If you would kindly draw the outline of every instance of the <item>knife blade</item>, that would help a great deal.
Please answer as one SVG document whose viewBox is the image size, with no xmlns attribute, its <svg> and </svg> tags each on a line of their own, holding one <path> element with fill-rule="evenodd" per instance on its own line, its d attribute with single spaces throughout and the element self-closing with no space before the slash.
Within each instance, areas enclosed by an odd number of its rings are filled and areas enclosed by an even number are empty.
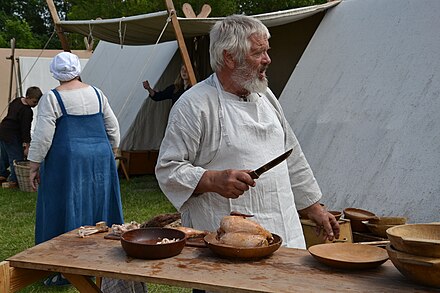
<svg viewBox="0 0 440 293">
<path fill-rule="evenodd" d="M 293 150 L 292 148 L 281 155 L 279 156 L 267 163 L 255 170 L 249 172 L 249 176 L 250 175 L 252 179 L 257 179 L 265 172 L 279 164 L 283 161 L 289 157 Z"/>
</svg>

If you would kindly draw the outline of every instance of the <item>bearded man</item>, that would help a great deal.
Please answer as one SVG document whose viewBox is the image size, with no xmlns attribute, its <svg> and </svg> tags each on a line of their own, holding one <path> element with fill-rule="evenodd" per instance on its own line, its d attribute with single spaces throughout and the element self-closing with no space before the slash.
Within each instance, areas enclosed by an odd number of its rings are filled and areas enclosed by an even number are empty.
<svg viewBox="0 0 440 293">
<path fill-rule="evenodd" d="M 162 142 L 156 167 L 156 176 L 163 192 L 181 214 L 183 225 L 202 230 L 215 231 L 219 226 L 221 218 L 233 211 L 254 215 L 254 220 L 271 232 L 281 236 L 285 246 L 298 248 L 306 248 L 298 213 L 307 216 L 323 228 L 325 237 L 331 240 L 339 237 L 339 225 L 335 218 L 319 204 L 322 194 L 314 176 L 275 96 L 268 87 L 266 72 L 271 60 L 268 54 L 270 34 L 266 26 L 256 19 L 242 15 L 231 15 L 215 24 L 210 33 L 210 61 L 214 74 L 185 92 L 172 108 L 165 136 Z M 293 152 L 288 159 L 265 173 L 256 181 L 248 173 L 292 148 Z"/>
</svg>

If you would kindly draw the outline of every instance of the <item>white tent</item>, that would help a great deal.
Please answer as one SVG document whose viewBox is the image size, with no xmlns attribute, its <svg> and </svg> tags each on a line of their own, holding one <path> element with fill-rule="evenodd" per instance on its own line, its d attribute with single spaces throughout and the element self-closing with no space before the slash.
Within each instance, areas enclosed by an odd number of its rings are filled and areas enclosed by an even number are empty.
<svg viewBox="0 0 440 293">
<path fill-rule="evenodd" d="M 81 78 L 85 82 L 96 86 L 102 90 L 108 98 L 111 106 L 120 124 L 121 136 L 121 143 L 120 148 L 124 150 L 158 150 L 160 145 L 166 125 L 168 115 L 171 105 L 170 101 L 155 102 L 148 98 L 148 92 L 143 88 L 142 81 L 147 80 L 153 85 L 159 86 L 166 82 L 172 83 L 180 67 L 179 62 L 171 62 L 177 50 L 177 42 L 173 41 L 156 45 L 134 46 L 123 46 L 101 41 L 81 74 Z M 171 76 L 166 74 L 162 76 L 166 68 L 168 72 L 176 73 Z"/>
<path fill-rule="evenodd" d="M 325 203 L 334 210 L 349 207 L 364 208 L 382 216 L 390 215 L 405 216 L 412 222 L 423 222 L 440 221 L 440 59 L 438 55 L 440 48 L 440 17 L 440 0 L 344 0 L 336 8 L 329 11 L 322 21 L 283 91 L 280 100 L 325 195 Z"/>
<path fill-rule="evenodd" d="M 95 85 L 104 91 L 120 123 L 122 142 L 120 148 L 124 150 L 158 150 L 162 139 L 171 105 L 170 101 L 155 102 L 147 98 L 148 94 L 142 86 L 142 81 L 147 80 L 159 90 L 172 83 L 179 72 L 181 62 L 176 41 L 169 41 L 175 39 L 175 34 L 171 25 L 167 21 L 168 15 L 166 11 L 144 15 L 106 20 L 62 21 L 60 25 L 65 32 L 74 32 L 93 36 L 110 42 L 100 41 L 81 76 L 85 82 Z M 271 28 L 272 60 L 279 60 L 268 71 L 274 73 L 271 82 L 271 87 L 275 93 L 279 94 L 287 81 L 296 63 L 327 9 L 337 5 L 339 0 L 325 4 L 269 13 L 255 16 Z M 211 25 L 220 18 L 206 18 L 198 19 L 178 18 L 184 37 L 189 38 L 208 35 Z M 207 47 L 207 39 L 198 39 L 198 52 L 193 52 L 194 62 L 198 64 L 199 68 L 209 66 Z M 287 37 L 288 33 L 297 35 L 295 42 Z M 204 78 L 209 72 L 200 71 L 199 78 Z M 121 28 L 124 34 L 120 34 Z"/>
</svg>

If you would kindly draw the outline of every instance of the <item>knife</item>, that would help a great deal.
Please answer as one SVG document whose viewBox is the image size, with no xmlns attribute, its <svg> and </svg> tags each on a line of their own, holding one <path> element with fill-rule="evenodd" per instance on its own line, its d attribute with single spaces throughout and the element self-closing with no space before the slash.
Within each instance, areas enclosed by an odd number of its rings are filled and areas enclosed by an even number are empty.
<svg viewBox="0 0 440 293">
<path fill-rule="evenodd" d="M 257 169 L 253 171 L 250 171 L 249 174 L 250 175 L 252 179 L 257 179 L 265 172 L 279 164 L 286 159 L 287 159 L 293 150 L 294 149 L 291 149 L 274 159 Z"/>
</svg>

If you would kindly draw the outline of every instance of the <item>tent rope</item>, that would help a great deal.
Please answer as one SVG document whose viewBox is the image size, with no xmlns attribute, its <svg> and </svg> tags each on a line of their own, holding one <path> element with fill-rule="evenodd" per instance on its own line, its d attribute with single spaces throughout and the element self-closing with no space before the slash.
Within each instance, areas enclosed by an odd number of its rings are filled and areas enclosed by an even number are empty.
<svg viewBox="0 0 440 293">
<path fill-rule="evenodd" d="M 120 21 L 119 22 L 119 27 L 118 31 L 119 37 L 121 48 L 122 49 L 123 47 L 123 43 L 124 45 L 126 30 L 127 26 L 128 25 L 124 24 L 124 31 L 122 35 L 122 21 L 123 21 L 125 17 L 122 17 Z"/>
<path fill-rule="evenodd" d="M 168 25 L 171 20 L 172 16 L 172 12 L 170 12 L 168 17 L 162 30 L 152 50 L 152 51 L 139 74 L 136 82 L 139 83 L 140 80 L 144 73 L 146 69 L 147 65 L 149 65 L 151 59 L 155 54 L 157 46 L 161 39 Z M 123 105 L 118 113 L 116 115 L 118 119 L 120 117 L 118 116 L 122 113 L 126 106 L 131 96 L 133 95 L 134 88 L 133 86 L 129 94 L 130 95 L 127 95 Z"/>
<path fill-rule="evenodd" d="M 41 51 L 37 58 L 32 65 L 30 69 L 22 81 L 23 82 L 19 85 L 21 86 L 28 76 L 32 70 L 35 65 L 38 61 L 44 51 L 47 47 L 50 41 L 56 32 L 55 30 L 54 30 L 51 35 L 47 42 L 46 43 L 44 47 Z"/>
<path fill-rule="evenodd" d="M 93 33 L 92 35 L 93 27 L 92 28 L 91 23 L 88 24 L 89 28 L 89 32 L 88 37 L 92 39 L 93 39 Z"/>
<path fill-rule="evenodd" d="M 87 40 L 89 45 L 92 44 L 93 44 L 94 37 L 93 36 L 93 25 L 92 27 L 91 23 L 89 23 L 89 33 L 87 37 Z"/>
</svg>

